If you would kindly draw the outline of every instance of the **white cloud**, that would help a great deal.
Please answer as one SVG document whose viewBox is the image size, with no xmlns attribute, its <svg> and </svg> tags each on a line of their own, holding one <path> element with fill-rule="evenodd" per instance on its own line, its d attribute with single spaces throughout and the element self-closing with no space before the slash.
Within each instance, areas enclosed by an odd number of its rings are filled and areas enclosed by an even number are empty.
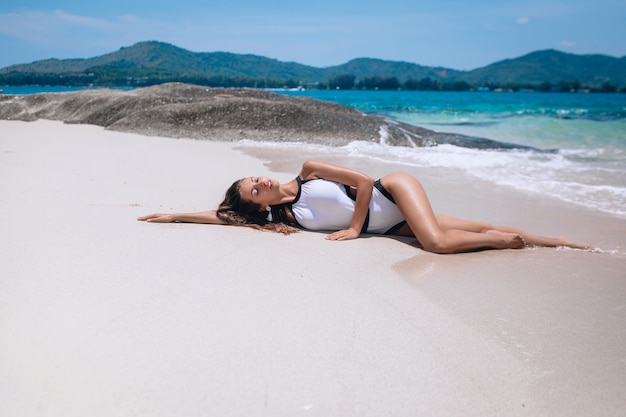
<svg viewBox="0 0 626 417">
<path fill-rule="evenodd" d="M 8 13 L 0 14 L 0 33 L 20 37 L 28 37 L 28 33 L 33 31 L 41 33 L 54 30 L 67 25 L 78 26 L 102 26 L 105 21 L 68 14 L 56 9 L 54 12 L 46 12 L 36 11 L 20 13 Z"/>
<path fill-rule="evenodd" d="M 530 20 L 528 17 L 520 17 L 517 19 L 517 23 L 520 24 L 528 24 Z"/>
<path fill-rule="evenodd" d="M 53 11 L 34 11 L 18 13 L 0 13 L 0 33 L 21 40 L 37 44 L 48 44 L 62 42 L 82 42 L 95 36 L 105 36 L 116 35 L 133 29 L 141 25 L 141 20 L 130 16 L 124 15 L 112 20 L 83 16 L 67 13 L 61 10 Z"/>
<path fill-rule="evenodd" d="M 90 28 L 105 30 L 110 30 L 114 28 L 114 23 L 101 19 L 89 17 L 70 14 L 56 9 L 53 14 L 46 16 L 50 21 L 54 21 L 56 24 Z"/>
<path fill-rule="evenodd" d="M 12 56 L 11 61 L 7 60 L 7 64 L 11 64 L 42 59 L 50 57 L 60 58 L 85 58 L 109 52 L 123 46 L 129 46 L 139 41 L 150 40 L 159 40 L 168 41 L 175 33 L 180 32 L 180 26 L 144 19 L 131 15 L 120 15 L 105 19 L 73 14 L 59 10 L 52 11 L 36 11 L 5 13 L 0 13 L 0 39 L 5 38 L 11 48 L 4 48 L 5 54 Z"/>
<path fill-rule="evenodd" d="M 567 48 L 572 48 L 576 46 L 576 42 L 567 40 L 564 40 L 560 42 L 560 44 L 561 46 Z"/>
</svg>

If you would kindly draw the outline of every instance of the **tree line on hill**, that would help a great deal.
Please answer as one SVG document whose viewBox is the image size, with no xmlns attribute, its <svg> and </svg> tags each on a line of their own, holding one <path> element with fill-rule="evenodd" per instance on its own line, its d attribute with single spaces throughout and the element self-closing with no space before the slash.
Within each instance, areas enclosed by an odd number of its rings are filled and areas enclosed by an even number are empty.
<svg viewBox="0 0 626 417">
<path fill-rule="evenodd" d="M 0 85 L 12 85 L 16 86 L 35 85 L 65 86 L 125 87 L 136 88 L 172 82 L 180 82 L 218 88 L 249 88 L 272 89 L 284 88 L 291 89 L 296 88 L 342 90 L 369 90 L 442 91 L 508 91 L 577 92 L 626 93 L 626 87 L 607 82 L 599 86 L 582 84 L 578 81 L 562 81 L 557 83 L 545 82 L 538 84 L 509 83 L 503 84 L 489 83 L 471 84 L 465 81 L 446 82 L 428 77 L 417 79 L 409 79 L 402 81 L 397 77 L 372 76 L 358 79 L 353 74 L 341 74 L 324 82 L 306 83 L 291 79 L 251 78 L 251 77 L 197 74 L 182 74 L 177 71 L 158 69 L 146 69 L 107 67 L 105 68 L 92 68 L 82 73 L 52 73 L 12 72 L 0 74 Z"/>
<path fill-rule="evenodd" d="M 423 91 L 472 91 L 476 90 L 487 91 L 510 91 L 514 92 L 521 91 L 562 92 L 577 92 L 581 91 L 611 93 L 617 92 L 626 93 L 626 86 L 621 86 L 608 82 L 598 86 L 585 85 L 577 81 L 562 81 L 558 83 L 545 82 L 537 84 L 505 83 L 507 84 L 485 83 L 473 85 L 465 81 L 443 82 L 426 77 L 418 80 L 410 79 L 402 82 L 396 77 L 367 77 L 357 80 L 353 74 L 339 75 L 325 83 L 321 83 L 319 88 L 330 89 L 355 90 L 392 90 Z"/>
</svg>

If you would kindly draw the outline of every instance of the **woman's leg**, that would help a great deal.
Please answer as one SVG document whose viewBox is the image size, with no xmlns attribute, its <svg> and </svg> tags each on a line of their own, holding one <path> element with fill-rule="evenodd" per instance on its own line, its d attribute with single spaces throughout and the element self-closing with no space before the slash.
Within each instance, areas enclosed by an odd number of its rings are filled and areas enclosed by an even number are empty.
<svg viewBox="0 0 626 417">
<path fill-rule="evenodd" d="M 495 230 L 485 231 L 480 230 L 474 225 L 467 225 L 470 230 L 464 230 L 460 228 L 450 227 L 444 223 L 444 227 L 440 225 L 437 217 L 431 207 L 425 192 L 417 179 L 405 173 L 396 173 L 381 178 L 381 184 L 390 192 L 414 235 L 419 241 L 425 250 L 438 253 L 452 253 L 484 248 L 522 248 L 525 244 L 523 238 L 519 233 Z"/>
<path fill-rule="evenodd" d="M 511 227 L 495 226 L 487 223 L 465 220 L 449 216 L 433 213 L 425 192 L 417 179 L 407 174 L 397 173 L 384 177 L 381 181 L 382 185 L 391 193 L 408 223 L 409 228 L 399 229 L 398 234 L 405 235 L 409 234 L 417 238 L 426 250 L 442 253 L 448 253 L 481 248 L 519 248 L 525 245 L 550 247 L 563 246 L 580 249 L 593 249 L 590 245 L 580 244 L 563 239 L 534 235 Z M 467 232 L 468 234 L 458 233 Z"/>
<path fill-rule="evenodd" d="M 588 245 L 580 244 L 560 238 L 554 238 L 531 234 L 515 228 L 503 226 L 496 226 L 486 223 L 465 220 L 443 215 L 436 214 L 437 220 L 442 228 L 450 228 L 485 233 L 489 232 L 493 230 L 506 233 L 515 233 L 520 235 L 528 246 L 534 246 L 551 247 L 564 246 L 581 249 L 591 249 L 592 247 Z"/>
</svg>

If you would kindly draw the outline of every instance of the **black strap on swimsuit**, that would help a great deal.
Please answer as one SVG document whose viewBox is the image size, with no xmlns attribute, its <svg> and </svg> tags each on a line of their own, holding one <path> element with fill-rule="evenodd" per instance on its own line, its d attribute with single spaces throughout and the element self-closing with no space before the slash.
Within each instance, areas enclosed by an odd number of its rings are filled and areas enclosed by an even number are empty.
<svg viewBox="0 0 626 417">
<path fill-rule="evenodd" d="M 303 183 L 302 179 L 298 176 L 296 177 L 298 188 L 298 190 L 296 195 L 294 199 L 291 204 L 295 204 L 299 199 L 301 195 L 301 187 Z"/>
<path fill-rule="evenodd" d="M 295 216 L 293 212 L 292 206 L 298 201 L 301 195 L 301 188 L 302 182 L 301 178 L 298 176 L 296 177 L 298 188 L 297 194 L 292 202 L 286 204 L 288 210 L 293 220 L 297 226 L 304 229 L 305 228 L 301 225 L 300 225 Z"/>
<path fill-rule="evenodd" d="M 387 191 L 381 183 L 380 180 L 380 179 L 375 181 L 374 186 L 376 188 L 389 200 L 393 203 L 396 204 L 394 199 L 392 195 Z"/>
<path fill-rule="evenodd" d="M 395 204 L 397 204 L 396 203 L 393 197 L 384 187 L 381 183 L 380 180 L 376 180 L 374 184 L 374 187 L 380 191 L 388 200 Z M 392 235 L 408 223 L 405 220 L 401 222 L 392 227 L 383 234 L 387 235 Z"/>
</svg>

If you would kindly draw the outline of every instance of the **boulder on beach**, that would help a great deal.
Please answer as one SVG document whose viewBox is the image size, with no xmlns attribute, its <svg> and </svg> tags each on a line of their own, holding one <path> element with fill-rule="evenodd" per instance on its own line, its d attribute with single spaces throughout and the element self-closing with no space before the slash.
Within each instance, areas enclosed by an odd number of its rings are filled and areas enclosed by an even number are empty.
<svg viewBox="0 0 626 417">
<path fill-rule="evenodd" d="M 167 137 L 230 141 L 245 139 L 263 141 L 303 142 L 339 146 L 355 141 L 366 141 L 401 146 L 430 146 L 446 143 L 477 148 L 501 148 L 510 146 L 491 140 L 436 132 L 378 115 L 367 114 L 348 107 L 307 97 L 295 97 L 263 90 L 214 88 L 178 83 L 170 83 L 131 90 L 91 89 L 60 93 L 43 93 L 28 95 L 0 95 L 0 119 L 30 121 L 40 119 L 59 120 L 66 123 L 99 125 L 112 130 Z"/>
</svg>

